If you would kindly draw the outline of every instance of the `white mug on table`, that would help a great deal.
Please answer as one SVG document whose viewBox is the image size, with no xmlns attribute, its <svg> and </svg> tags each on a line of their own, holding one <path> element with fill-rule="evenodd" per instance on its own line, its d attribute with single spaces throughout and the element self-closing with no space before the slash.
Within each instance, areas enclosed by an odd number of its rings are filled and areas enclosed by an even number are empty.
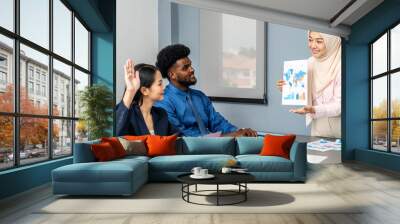
<svg viewBox="0 0 400 224">
<path fill-rule="evenodd" d="M 222 168 L 221 172 L 224 173 L 230 173 L 232 170 L 232 168 L 228 167 L 222 167 Z"/>
<path fill-rule="evenodd" d="M 207 176 L 208 174 L 208 169 L 201 169 L 200 172 L 200 176 Z"/>
<path fill-rule="evenodd" d="M 194 168 L 193 167 L 191 171 L 194 175 L 198 176 L 201 175 L 200 172 L 202 169 L 202 167 L 195 167 Z"/>
</svg>

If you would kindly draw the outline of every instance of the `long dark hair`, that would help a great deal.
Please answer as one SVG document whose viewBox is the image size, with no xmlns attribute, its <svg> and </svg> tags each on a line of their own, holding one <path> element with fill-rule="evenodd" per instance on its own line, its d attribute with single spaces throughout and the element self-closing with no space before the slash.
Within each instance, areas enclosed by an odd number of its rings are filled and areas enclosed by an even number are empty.
<svg viewBox="0 0 400 224">
<path fill-rule="evenodd" d="M 133 99 L 132 103 L 141 106 L 143 102 L 143 95 L 140 90 L 142 86 L 143 87 L 150 88 L 154 82 L 156 73 L 158 70 L 155 66 L 148 64 L 141 63 L 134 66 L 134 70 L 139 72 L 140 82 L 140 86 L 135 95 Z M 124 93 L 125 95 L 126 87 L 125 89 Z"/>
</svg>

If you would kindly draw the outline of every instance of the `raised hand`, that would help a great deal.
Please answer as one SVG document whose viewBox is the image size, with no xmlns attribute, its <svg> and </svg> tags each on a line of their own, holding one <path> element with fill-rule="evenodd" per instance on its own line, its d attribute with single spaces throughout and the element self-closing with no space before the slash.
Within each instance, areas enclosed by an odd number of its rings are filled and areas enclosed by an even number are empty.
<svg viewBox="0 0 400 224">
<path fill-rule="evenodd" d="M 126 89 L 125 93 L 123 97 L 123 101 L 124 105 L 129 109 L 131 105 L 135 95 L 138 90 L 139 90 L 140 86 L 140 79 L 138 71 L 134 71 L 134 64 L 132 60 L 128 59 L 124 67 L 124 77 L 125 81 Z"/>
<path fill-rule="evenodd" d="M 128 59 L 124 67 L 125 75 L 124 74 L 125 80 L 126 90 L 133 93 L 136 93 L 140 87 L 140 79 L 138 71 L 135 71 L 134 68 L 134 64 L 132 60 L 130 59 Z"/>
</svg>

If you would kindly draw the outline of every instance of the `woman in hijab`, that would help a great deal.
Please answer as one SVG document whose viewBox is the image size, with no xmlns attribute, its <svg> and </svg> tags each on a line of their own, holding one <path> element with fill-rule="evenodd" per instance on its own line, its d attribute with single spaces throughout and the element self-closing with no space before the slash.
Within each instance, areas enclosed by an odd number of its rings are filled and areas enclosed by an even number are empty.
<svg viewBox="0 0 400 224">
<path fill-rule="evenodd" d="M 308 95 L 310 100 L 308 105 L 301 108 L 289 110 L 292 112 L 306 116 L 306 121 L 307 125 L 311 124 L 311 136 L 317 136 L 339 138 L 341 137 L 341 41 L 340 37 L 312 31 L 308 31 L 308 47 L 310 48 L 312 55 L 308 60 L 308 82 L 309 86 Z M 282 79 L 277 82 L 277 87 L 282 91 L 282 86 L 286 84 Z"/>
</svg>

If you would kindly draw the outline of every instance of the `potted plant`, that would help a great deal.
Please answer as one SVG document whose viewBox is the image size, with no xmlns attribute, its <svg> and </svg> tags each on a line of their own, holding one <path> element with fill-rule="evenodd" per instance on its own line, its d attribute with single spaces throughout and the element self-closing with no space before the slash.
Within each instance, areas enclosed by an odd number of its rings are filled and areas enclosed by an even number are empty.
<svg viewBox="0 0 400 224">
<path fill-rule="evenodd" d="M 87 87 L 79 93 L 79 104 L 81 111 L 81 121 L 79 121 L 79 128 L 83 128 L 80 126 L 85 126 L 87 129 L 88 139 L 90 140 L 97 139 L 103 137 L 110 136 L 109 130 L 112 126 L 113 102 L 113 94 L 106 85 L 99 84 L 95 84 Z"/>
</svg>

